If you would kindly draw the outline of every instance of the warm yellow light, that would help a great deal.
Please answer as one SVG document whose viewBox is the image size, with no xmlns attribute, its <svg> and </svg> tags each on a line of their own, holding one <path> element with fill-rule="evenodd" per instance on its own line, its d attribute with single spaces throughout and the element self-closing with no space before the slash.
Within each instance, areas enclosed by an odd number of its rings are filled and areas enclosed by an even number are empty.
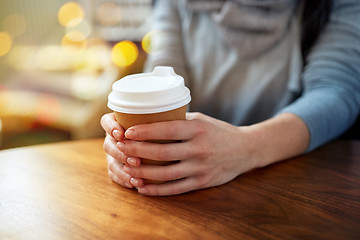
<svg viewBox="0 0 360 240">
<path fill-rule="evenodd" d="M 125 67 L 130 65 L 135 62 L 138 56 L 138 49 L 135 43 L 134 43 L 130 41 L 122 41 L 118 43 L 112 48 L 111 54 L 111 58 L 114 64 L 119 65 L 117 66 Z"/>
<path fill-rule="evenodd" d="M 5 18 L 3 22 L 3 30 L 8 32 L 13 38 L 17 37 L 21 35 L 25 32 L 26 27 L 26 23 L 25 19 L 21 16 L 16 14 L 14 14 Z"/>
<path fill-rule="evenodd" d="M 95 99 L 97 91 L 99 91 L 98 80 L 97 76 L 93 74 L 85 75 L 87 74 L 80 74 L 78 75 L 74 75 L 71 86 L 71 91 L 73 95 L 80 99 L 87 100 Z"/>
<path fill-rule="evenodd" d="M 154 33 L 155 32 L 151 31 L 147 33 L 143 38 L 141 44 L 144 51 L 149 54 L 151 51 L 151 38 Z"/>
<path fill-rule="evenodd" d="M 76 31 L 71 31 L 73 32 L 68 32 L 66 35 L 67 38 L 73 41 L 78 42 L 84 41 L 86 38 L 86 37 L 82 32 Z"/>
<path fill-rule="evenodd" d="M 85 20 L 75 26 L 67 26 L 66 29 L 66 34 L 68 38 L 74 41 L 83 41 L 90 36 L 91 32 L 91 28 L 89 24 Z"/>
<path fill-rule="evenodd" d="M 10 50 L 12 46 L 12 39 L 9 33 L 5 32 L 0 32 L 0 57 L 6 55 Z"/>
<path fill-rule="evenodd" d="M 75 2 L 68 2 L 61 7 L 58 13 L 58 20 L 61 25 L 66 26 L 75 26 L 79 24 L 84 18 L 84 12 L 83 8 L 79 3 Z"/>
<path fill-rule="evenodd" d="M 159 45 L 159 42 L 162 41 L 163 36 L 161 35 L 164 33 L 159 30 L 154 30 L 152 31 L 151 31 L 146 34 L 145 35 L 142 40 L 141 43 L 143 49 L 146 53 L 150 54 L 153 52 L 156 45 Z"/>
<path fill-rule="evenodd" d="M 37 61 L 34 61 L 34 57 L 32 56 L 37 56 L 37 50 L 32 46 L 18 45 L 14 45 L 11 50 L 7 56 L 7 63 L 12 67 L 17 70 L 27 70 L 34 69 L 37 64 Z"/>
<path fill-rule="evenodd" d="M 75 41 L 71 39 L 66 35 L 62 38 L 61 43 L 61 45 L 64 46 L 69 46 L 78 48 L 82 49 L 86 47 L 87 43 L 87 41 L 86 40 L 80 41 Z"/>
</svg>

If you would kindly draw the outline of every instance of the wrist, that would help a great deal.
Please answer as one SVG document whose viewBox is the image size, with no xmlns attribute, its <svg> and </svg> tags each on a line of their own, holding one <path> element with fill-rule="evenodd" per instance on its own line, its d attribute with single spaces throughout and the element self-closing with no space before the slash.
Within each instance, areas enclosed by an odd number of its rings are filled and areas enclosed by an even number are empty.
<svg viewBox="0 0 360 240">
<path fill-rule="evenodd" d="M 293 157 L 302 153 L 306 150 L 310 140 L 309 132 L 305 123 L 300 118 L 293 114 L 288 113 L 284 113 L 268 120 L 246 127 L 247 136 L 249 143 L 249 147 L 251 154 L 251 159 L 254 163 L 255 168 L 264 167 L 273 163 L 279 161 Z"/>
<path fill-rule="evenodd" d="M 236 135 L 236 139 L 233 150 L 237 159 L 241 164 L 239 163 L 240 169 L 238 169 L 239 175 L 250 170 L 261 167 L 261 154 L 259 150 L 259 140 L 258 142 L 259 135 L 257 131 L 251 126 L 241 126 L 237 128 Z"/>
<path fill-rule="evenodd" d="M 263 137 L 262 130 L 258 125 L 249 125 L 251 126 L 246 126 L 240 127 L 240 128 L 242 132 L 242 137 L 247 140 L 245 140 L 246 144 L 244 145 L 246 146 L 247 158 L 251 165 L 252 169 L 256 168 L 260 168 L 266 166 L 265 162 L 267 162 L 267 155 L 265 149 L 266 142 Z"/>
</svg>

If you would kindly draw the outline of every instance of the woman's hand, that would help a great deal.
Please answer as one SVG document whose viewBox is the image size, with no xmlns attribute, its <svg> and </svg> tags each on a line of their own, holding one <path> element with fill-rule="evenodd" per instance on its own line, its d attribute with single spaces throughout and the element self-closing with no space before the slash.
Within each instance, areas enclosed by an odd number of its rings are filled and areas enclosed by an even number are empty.
<svg viewBox="0 0 360 240">
<path fill-rule="evenodd" d="M 148 195 L 173 195 L 204 188 L 220 185 L 253 168 L 266 166 L 275 162 L 295 156 L 304 152 L 309 144 L 310 140 L 310 134 L 306 125 L 301 118 L 291 113 L 283 113 L 265 121 L 247 127 L 237 127 L 222 121 L 197 113 L 187 113 L 187 120 L 172 121 L 138 125 L 130 128 L 125 132 L 116 121 L 113 114 L 106 114 L 100 122 L 107 133 L 103 147 L 108 155 L 109 174 L 113 181 L 127 187 L 137 187 L 140 193 Z M 141 158 L 163 161 L 179 161 L 176 163 L 164 166 L 142 165 Z M 145 142 L 147 140 L 180 140 L 180 142 L 164 144 Z M 143 179 L 170 181 L 163 184 L 143 184 Z"/>
<path fill-rule="evenodd" d="M 187 113 L 187 120 L 174 121 L 146 124 L 134 126 L 128 129 L 125 133 L 126 138 L 115 144 L 109 140 L 105 140 L 105 151 L 125 164 L 122 169 L 112 176 L 113 180 L 115 176 L 123 180 L 127 180 L 129 176 L 132 184 L 137 187 L 140 193 L 148 195 L 174 195 L 198 189 L 206 188 L 223 184 L 231 180 L 240 174 L 254 168 L 255 164 L 248 156 L 250 144 L 247 143 L 246 132 L 246 127 L 240 128 L 204 115 L 199 113 Z M 133 157 L 138 161 L 142 158 L 163 161 L 170 161 L 179 160 L 178 163 L 163 166 L 127 164 L 123 159 L 130 156 Z M 144 142 L 146 140 L 181 140 L 181 142 L 164 144 Z M 164 184 L 147 184 L 143 185 L 142 179 L 147 179 L 165 181 L 172 181 Z M 118 153 L 114 148 L 120 150 Z M 113 167 L 109 165 L 109 170 Z M 130 175 L 125 177 L 124 174 Z"/>
<path fill-rule="evenodd" d="M 124 129 L 120 125 L 115 119 L 114 113 L 110 113 L 104 115 L 101 119 L 101 124 L 105 131 L 106 131 L 106 135 L 104 143 L 104 149 L 107 154 L 108 173 L 111 179 L 124 187 L 131 188 L 139 186 L 142 186 L 142 180 L 140 179 L 132 178 L 132 181 L 136 183 L 134 185 L 130 183 L 131 176 L 123 171 L 124 164 L 125 165 L 136 167 L 140 165 L 140 159 L 134 157 L 130 157 L 125 154 L 118 149 L 116 145 L 120 141 L 124 139 Z"/>
</svg>

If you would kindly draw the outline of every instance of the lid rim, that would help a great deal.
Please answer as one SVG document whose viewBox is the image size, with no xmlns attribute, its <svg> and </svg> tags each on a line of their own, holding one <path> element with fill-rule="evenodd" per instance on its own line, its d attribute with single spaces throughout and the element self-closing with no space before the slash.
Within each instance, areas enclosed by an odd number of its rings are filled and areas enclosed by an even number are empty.
<svg viewBox="0 0 360 240">
<path fill-rule="evenodd" d="M 112 110 L 118 112 L 132 114 L 150 114 L 164 112 L 174 110 L 178 108 L 182 107 L 190 103 L 191 102 L 191 98 L 189 95 L 189 97 L 180 102 L 177 102 L 173 104 L 153 107 L 137 107 L 137 108 L 133 106 L 130 108 L 125 107 L 121 107 L 114 105 L 110 102 L 108 102 L 107 106 Z"/>
<path fill-rule="evenodd" d="M 158 101 L 152 102 L 151 106 L 152 105 L 156 107 L 156 106 L 160 106 L 172 104 L 183 101 L 183 99 L 187 99 L 190 94 L 190 90 L 186 87 L 185 86 L 183 93 L 168 99 L 162 99 Z M 128 101 L 124 99 L 120 99 L 116 98 L 116 94 L 112 92 L 108 96 L 108 101 L 112 103 L 112 105 L 125 106 L 133 107 L 134 106 L 149 106 L 143 101 Z"/>
</svg>

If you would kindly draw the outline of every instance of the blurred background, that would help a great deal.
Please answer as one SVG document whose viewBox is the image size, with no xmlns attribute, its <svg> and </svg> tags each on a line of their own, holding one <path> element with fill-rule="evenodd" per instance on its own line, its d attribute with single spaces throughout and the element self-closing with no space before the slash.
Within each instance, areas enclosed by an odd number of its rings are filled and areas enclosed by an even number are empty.
<svg viewBox="0 0 360 240">
<path fill-rule="evenodd" d="M 105 113 L 110 111 L 106 106 L 107 96 L 111 90 L 112 83 L 126 75 L 142 71 L 144 61 L 149 51 L 148 47 L 151 40 L 150 26 L 152 9 L 151 0 L 85 0 L 77 1 L 55 0 L 50 1 L 36 0 L 13 0 L 11 1 L 0 1 L 0 149 L 51 142 L 98 137 L 103 137 L 104 133 L 99 123 L 101 116 Z"/>
</svg>

